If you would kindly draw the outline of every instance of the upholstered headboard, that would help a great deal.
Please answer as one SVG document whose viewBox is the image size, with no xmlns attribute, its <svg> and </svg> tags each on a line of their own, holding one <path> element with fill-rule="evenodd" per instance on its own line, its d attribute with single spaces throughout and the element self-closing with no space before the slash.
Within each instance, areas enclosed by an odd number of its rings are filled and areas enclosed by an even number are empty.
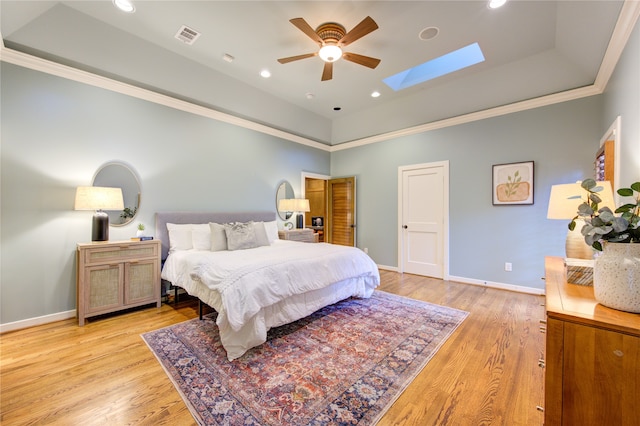
<svg viewBox="0 0 640 426">
<path fill-rule="evenodd" d="M 169 249 L 169 239 L 166 223 L 185 224 L 199 224 L 212 222 L 221 224 L 233 222 L 239 222 L 258 221 L 268 222 L 276 220 L 276 213 L 272 211 L 232 212 L 199 212 L 177 211 L 170 211 L 166 212 L 156 212 L 155 231 L 156 238 L 160 240 L 162 245 L 162 260 L 166 259 Z"/>
</svg>

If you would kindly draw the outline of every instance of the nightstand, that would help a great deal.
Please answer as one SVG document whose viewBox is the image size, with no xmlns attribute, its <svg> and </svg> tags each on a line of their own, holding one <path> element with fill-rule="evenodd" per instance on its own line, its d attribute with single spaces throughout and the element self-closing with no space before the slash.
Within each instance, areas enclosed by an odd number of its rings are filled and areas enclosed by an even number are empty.
<svg viewBox="0 0 640 426">
<path fill-rule="evenodd" d="M 81 243 L 77 244 L 77 316 L 79 325 L 83 326 L 86 318 L 144 305 L 155 303 L 157 307 L 161 307 L 160 276 L 160 263 L 161 243 L 158 239 L 148 241 L 126 241 Z"/>
<path fill-rule="evenodd" d="M 280 239 L 285 240 L 299 241 L 302 242 L 316 243 L 319 241 L 319 237 L 317 233 L 314 233 L 312 229 L 304 228 L 302 229 L 282 230 L 278 232 Z"/>
</svg>

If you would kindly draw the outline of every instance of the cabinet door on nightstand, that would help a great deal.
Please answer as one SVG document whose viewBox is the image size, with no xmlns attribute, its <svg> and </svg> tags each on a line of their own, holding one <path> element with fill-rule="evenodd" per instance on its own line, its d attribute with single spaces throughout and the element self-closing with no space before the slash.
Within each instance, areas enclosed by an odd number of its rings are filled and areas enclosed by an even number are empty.
<svg viewBox="0 0 640 426">
<path fill-rule="evenodd" d="M 638 395 L 640 391 L 640 338 L 612 331 L 567 322 L 565 325 L 564 348 L 563 424 L 582 425 L 625 425 L 638 424 Z"/>
<path fill-rule="evenodd" d="M 114 264 L 89 267 L 85 268 L 84 314 L 97 313 L 110 310 L 121 306 L 123 302 L 122 297 L 122 264 Z"/>
<path fill-rule="evenodd" d="M 125 263 L 125 305 L 133 304 L 148 301 L 153 302 L 157 297 L 157 293 L 160 291 L 158 277 L 158 263 L 156 259 L 136 262 Z"/>
</svg>

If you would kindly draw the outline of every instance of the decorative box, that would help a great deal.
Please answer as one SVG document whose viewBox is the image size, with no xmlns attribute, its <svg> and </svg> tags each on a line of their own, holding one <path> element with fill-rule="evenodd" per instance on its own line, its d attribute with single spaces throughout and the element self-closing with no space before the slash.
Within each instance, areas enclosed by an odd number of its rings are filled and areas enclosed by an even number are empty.
<svg viewBox="0 0 640 426">
<path fill-rule="evenodd" d="M 593 268 L 594 262 L 593 260 L 566 258 L 565 261 L 566 274 L 568 283 L 573 284 L 589 286 L 593 286 Z"/>
</svg>

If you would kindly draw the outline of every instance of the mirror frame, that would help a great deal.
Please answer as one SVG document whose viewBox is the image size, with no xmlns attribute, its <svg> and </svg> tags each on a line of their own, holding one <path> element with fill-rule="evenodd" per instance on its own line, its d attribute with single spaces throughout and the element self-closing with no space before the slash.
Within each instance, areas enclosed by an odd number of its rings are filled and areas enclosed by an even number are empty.
<svg viewBox="0 0 640 426">
<path fill-rule="evenodd" d="M 295 194 L 292 186 L 287 180 L 283 180 L 278 183 L 276 190 L 276 197 L 275 201 L 276 211 L 278 216 L 281 220 L 286 221 L 292 217 L 293 213 L 291 212 L 281 212 L 279 209 L 279 200 L 289 198 L 294 198 Z"/>
<path fill-rule="evenodd" d="M 137 215 L 140 209 L 141 199 L 141 186 L 139 177 L 133 168 L 128 164 L 122 161 L 110 161 L 99 167 L 92 180 L 92 186 L 110 186 L 121 187 L 123 194 L 125 208 L 132 205 L 135 201 L 134 209 L 134 214 L 120 222 L 123 212 L 119 211 L 105 211 L 109 216 L 109 225 L 115 227 L 119 227 L 127 225 L 132 222 Z M 117 181 L 110 180 L 108 176 L 100 178 L 100 174 L 111 167 L 115 172 L 109 172 L 117 176 Z M 127 188 L 122 187 L 123 182 L 129 184 Z M 116 168 L 123 168 L 122 172 L 118 172 Z M 98 185 L 95 184 L 98 180 Z"/>
</svg>

